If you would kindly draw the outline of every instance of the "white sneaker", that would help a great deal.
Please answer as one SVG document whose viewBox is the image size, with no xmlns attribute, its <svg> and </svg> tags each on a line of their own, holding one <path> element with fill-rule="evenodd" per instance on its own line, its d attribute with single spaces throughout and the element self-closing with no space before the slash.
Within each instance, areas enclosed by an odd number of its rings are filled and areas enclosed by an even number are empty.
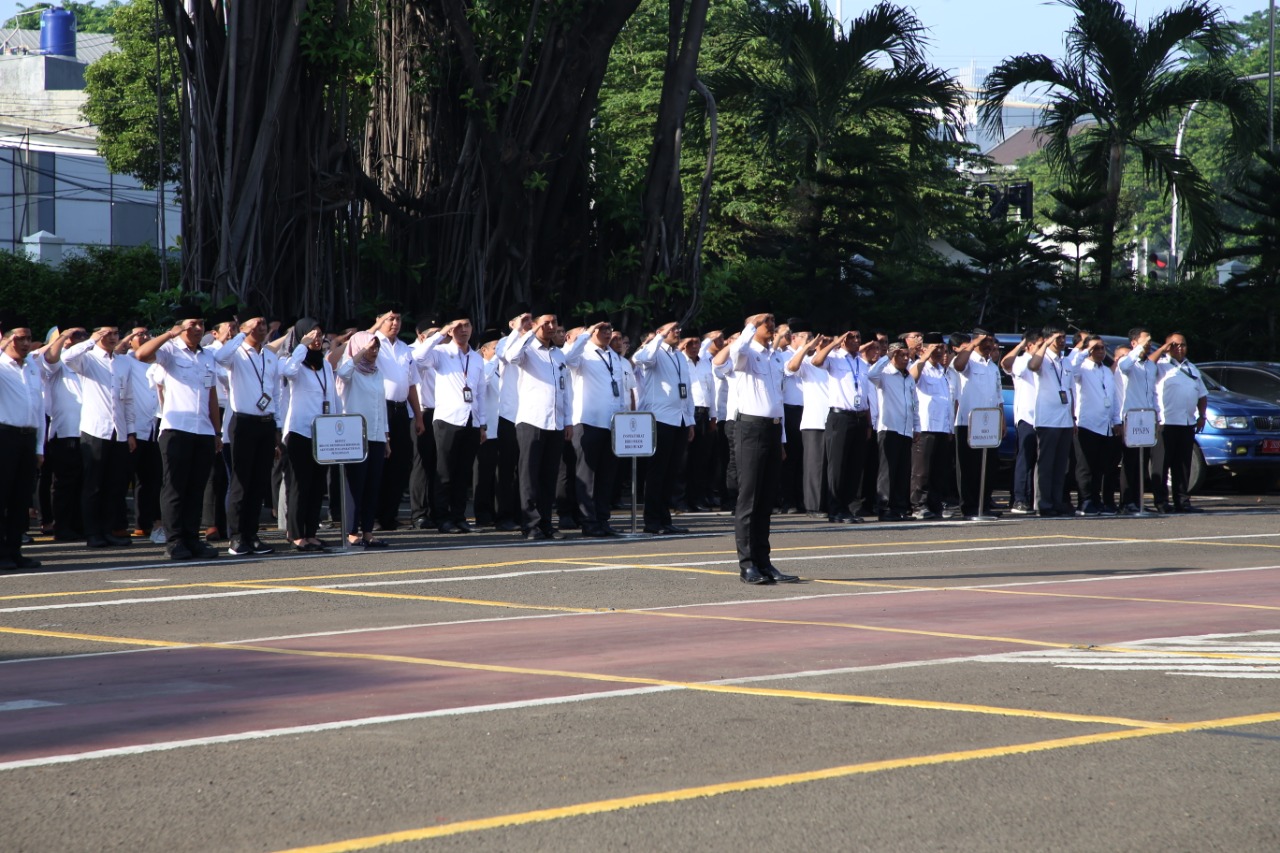
<svg viewBox="0 0 1280 853">
<path fill-rule="evenodd" d="M 162 545 L 167 543 L 167 535 L 165 529 L 159 525 L 154 525 L 150 536 L 150 540 L 152 543 Z"/>
</svg>

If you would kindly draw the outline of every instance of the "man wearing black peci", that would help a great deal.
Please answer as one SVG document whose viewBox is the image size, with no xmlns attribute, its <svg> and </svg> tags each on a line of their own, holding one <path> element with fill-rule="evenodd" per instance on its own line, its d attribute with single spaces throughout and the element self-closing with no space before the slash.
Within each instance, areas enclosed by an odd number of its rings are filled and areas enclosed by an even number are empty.
<svg viewBox="0 0 1280 853">
<path fill-rule="evenodd" d="M 780 486 L 784 436 L 783 429 L 783 370 L 773 353 L 772 344 L 776 324 L 772 314 L 760 313 L 748 318 L 741 334 L 729 349 L 737 384 L 738 422 L 735 434 L 738 475 L 738 496 L 735 514 L 735 535 L 742 583 L 767 584 L 799 581 L 798 577 L 781 573 L 770 561 L 770 523 L 773 502 Z"/>
</svg>

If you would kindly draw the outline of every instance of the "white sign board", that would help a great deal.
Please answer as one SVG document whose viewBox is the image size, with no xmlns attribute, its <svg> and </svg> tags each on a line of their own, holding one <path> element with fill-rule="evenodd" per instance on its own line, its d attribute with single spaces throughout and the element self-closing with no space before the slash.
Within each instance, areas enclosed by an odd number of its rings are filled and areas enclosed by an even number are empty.
<svg viewBox="0 0 1280 853">
<path fill-rule="evenodd" d="M 614 414 L 611 426 L 612 450 L 616 457 L 650 457 L 656 453 L 656 418 L 652 412 L 632 412 L 622 411 Z"/>
<path fill-rule="evenodd" d="M 968 441 L 970 448 L 976 449 L 989 448 L 998 448 L 1004 439 L 1003 412 L 1001 408 L 977 408 L 970 413 L 969 420 Z"/>
<path fill-rule="evenodd" d="M 1156 445 L 1157 439 L 1156 410 L 1152 409 L 1131 409 L 1126 415 L 1124 421 L 1124 442 L 1127 447 L 1151 447 Z"/>
<path fill-rule="evenodd" d="M 317 463 L 324 465 L 360 462 L 366 458 L 368 449 L 365 418 L 358 414 L 331 414 L 317 416 L 313 422 L 313 456 Z"/>
</svg>

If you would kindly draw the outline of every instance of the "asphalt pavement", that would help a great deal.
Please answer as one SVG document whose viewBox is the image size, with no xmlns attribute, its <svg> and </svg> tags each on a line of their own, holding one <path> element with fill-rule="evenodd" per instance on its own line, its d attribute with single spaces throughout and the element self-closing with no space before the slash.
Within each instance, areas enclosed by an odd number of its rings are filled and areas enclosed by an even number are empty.
<svg viewBox="0 0 1280 853">
<path fill-rule="evenodd" d="M 396 530 L 388 550 L 171 563 L 151 544 L 94 552 L 49 542 L 31 547 L 43 569 L 0 576 L 0 838 L 10 851 L 548 850 L 1277 851 L 1280 838 L 1280 500 L 1223 493 L 1202 498 L 1202 515 L 836 525 L 795 516 L 774 516 L 774 562 L 803 582 L 762 587 L 739 584 L 728 515 L 683 515 L 690 536 L 528 543 L 493 531 L 461 536 Z"/>
</svg>

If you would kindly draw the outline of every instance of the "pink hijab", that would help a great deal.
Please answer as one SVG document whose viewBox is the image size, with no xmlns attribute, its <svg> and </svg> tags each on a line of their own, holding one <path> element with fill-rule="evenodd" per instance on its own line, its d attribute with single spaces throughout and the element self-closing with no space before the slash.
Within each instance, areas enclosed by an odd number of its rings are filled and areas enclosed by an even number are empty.
<svg viewBox="0 0 1280 853">
<path fill-rule="evenodd" d="M 375 334 L 365 331 L 361 331 L 352 335 L 347 344 L 347 354 L 352 360 L 357 371 L 366 375 L 375 373 L 377 369 L 376 361 L 371 364 L 364 361 L 360 356 L 375 338 Z"/>
</svg>

